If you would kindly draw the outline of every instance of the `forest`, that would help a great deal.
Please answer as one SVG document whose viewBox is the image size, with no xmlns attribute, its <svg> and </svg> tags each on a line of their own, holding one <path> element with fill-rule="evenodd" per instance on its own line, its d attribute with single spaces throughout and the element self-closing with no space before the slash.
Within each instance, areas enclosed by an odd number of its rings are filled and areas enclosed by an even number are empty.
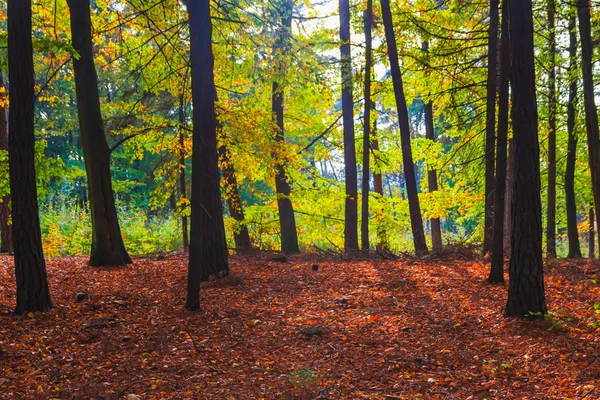
<svg viewBox="0 0 600 400">
<path fill-rule="evenodd" d="M 600 127 L 596 103 L 600 69 L 600 16 L 592 0 L 379 0 L 52 0 L 0 0 L 0 398 L 12 399 L 444 399 L 600 399 L 600 262 L 595 258 L 600 249 Z"/>
</svg>

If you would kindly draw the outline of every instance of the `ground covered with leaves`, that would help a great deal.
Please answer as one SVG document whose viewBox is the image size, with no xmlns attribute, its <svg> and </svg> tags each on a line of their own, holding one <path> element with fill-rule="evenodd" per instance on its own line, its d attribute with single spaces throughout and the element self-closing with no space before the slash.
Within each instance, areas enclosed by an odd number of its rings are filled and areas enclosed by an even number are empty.
<svg viewBox="0 0 600 400">
<path fill-rule="evenodd" d="M 600 399 L 600 316 L 592 306 L 600 301 L 599 264 L 562 259 L 546 267 L 547 302 L 552 314 L 545 320 L 532 322 L 505 318 L 502 313 L 506 298 L 506 286 L 486 285 L 487 264 L 476 260 L 353 260 L 305 255 L 291 257 L 287 262 L 277 262 L 264 255 L 231 257 L 232 277 L 202 284 L 202 311 L 194 314 L 184 310 L 187 260 L 182 256 L 135 259 L 134 265 L 118 269 L 87 268 L 85 258 L 54 258 L 48 262 L 48 273 L 54 306 L 49 312 L 18 317 L 12 314 L 15 293 L 12 257 L 0 255 L 0 399 L 160 399 L 164 398 L 241 399 L 382 399 L 413 398 L 442 399 L 526 398 L 537 399 Z"/>
</svg>

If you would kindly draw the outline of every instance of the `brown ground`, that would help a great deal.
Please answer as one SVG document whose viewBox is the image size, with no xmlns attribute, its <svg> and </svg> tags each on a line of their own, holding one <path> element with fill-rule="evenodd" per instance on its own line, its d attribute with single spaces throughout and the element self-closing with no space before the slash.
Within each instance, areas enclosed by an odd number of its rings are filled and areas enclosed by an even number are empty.
<svg viewBox="0 0 600 400">
<path fill-rule="evenodd" d="M 554 315 L 547 321 L 532 322 L 505 318 L 502 314 L 507 287 L 486 285 L 487 266 L 476 260 L 409 261 L 354 261 L 305 255 L 292 257 L 288 263 L 269 262 L 264 255 L 231 258 L 234 279 L 204 283 L 201 293 L 203 311 L 195 314 L 185 311 L 186 258 L 172 255 L 164 259 L 138 258 L 133 266 L 120 269 L 90 269 L 83 258 L 55 258 L 47 263 L 54 308 L 49 312 L 20 317 L 14 315 L 14 278 L 12 258 L 0 255 L 0 399 L 118 399 L 196 398 L 201 399 L 391 399 L 404 398 L 447 399 L 522 398 L 537 399 L 600 399 L 600 329 L 591 325 L 600 320 L 592 306 L 600 301 L 600 265 L 561 259 L 547 268 L 547 302 Z M 306 327 L 321 327 L 322 334 L 309 337 L 302 333 Z M 90 298 L 77 302 L 75 294 L 88 291 Z"/>
</svg>

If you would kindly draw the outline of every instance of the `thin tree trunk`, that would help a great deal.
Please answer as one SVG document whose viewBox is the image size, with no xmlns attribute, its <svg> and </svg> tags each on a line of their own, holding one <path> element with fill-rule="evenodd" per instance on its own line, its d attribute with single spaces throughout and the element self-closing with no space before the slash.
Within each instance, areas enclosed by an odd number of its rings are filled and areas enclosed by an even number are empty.
<svg viewBox="0 0 600 400">
<path fill-rule="evenodd" d="M 595 232 L 594 225 L 595 221 L 594 216 L 594 210 L 593 206 L 590 206 L 589 213 L 589 219 L 588 242 L 588 258 L 593 259 L 595 258 Z"/>
<path fill-rule="evenodd" d="M 89 0 L 69 0 L 68 4 L 71 12 L 72 43 L 79 56 L 73 60 L 81 144 L 85 162 L 92 223 L 92 244 L 89 264 L 93 266 L 130 264 L 132 261 L 125 248 L 122 237 L 115 205 L 110 168 L 110 152 L 104 130 L 98 93 L 98 81 L 94 63 L 91 32 L 90 5 Z"/>
<path fill-rule="evenodd" d="M 277 144 L 281 147 L 285 145 L 284 108 L 284 92 L 285 76 L 287 68 L 286 61 L 281 59 L 289 55 L 291 43 L 291 31 L 293 4 L 293 0 L 284 0 L 278 4 L 281 8 L 279 11 L 282 21 L 278 36 L 273 48 L 273 55 L 277 64 L 276 69 L 277 75 L 273 81 L 272 92 L 272 116 L 276 126 L 275 137 Z M 281 250 L 287 254 L 300 253 L 299 249 L 294 209 L 290 198 L 291 190 L 288 177 L 285 170 L 286 166 L 284 160 L 278 160 L 275 168 L 277 173 L 275 178 L 281 237 Z"/>
<path fill-rule="evenodd" d="M 372 31 L 372 0 L 367 0 L 367 9 L 364 14 L 364 25 L 366 48 L 364 96 L 364 122 L 363 145 L 362 206 L 361 233 L 361 248 L 364 252 L 369 250 L 369 205 L 370 171 L 370 140 L 371 120 L 370 116 L 372 107 L 371 92 L 371 81 Z"/>
<path fill-rule="evenodd" d="M 509 118 L 509 79 L 510 61 L 508 31 L 508 15 L 503 11 L 501 32 L 501 55 L 500 62 L 499 95 L 498 125 L 497 140 L 496 168 L 494 202 L 495 206 L 494 213 L 493 240 L 492 256 L 490 272 L 487 282 L 494 283 L 504 283 L 504 214 L 506 179 L 507 142 Z M 506 4 L 508 0 L 503 0 L 503 10 L 507 9 Z"/>
<path fill-rule="evenodd" d="M 32 311 L 44 311 L 51 307 L 51 303 L 44 260 L 38 211 L 34 151 L 34 76 L 32 34 L 32 15 L 30 0 L 8 0 L 8 46 L 9 96 L 10 111 L 9 130 L 11 134 L 9 145 L 9 167 L 13 212 L 14 257 L 16 281 L 16 313 L 20 315 Z"/>
<path fill-rule="evenodd" d="M 577 80 L 573 75 L 577 69 L 577 45 L 576 20 L 573 15 L 569 20 L 569 58 L 569 69 L 567 75 L 570 79 L 569 90 L 569 100 L 567 106 L 568 149 L 565 176 L 565 191 L 567 222 L 567 226 L 569 246 L 568 258 L 578 258 L 582 257 L 577 226 L 577 211 L 575 191 L 575 181 L 574 177 L 575 173 L 577 143 L 578 139 L 575 125 L 576 121 L 576 111 L 575 107 L 577 95 Z"/>
<path fill-rule="evenodd" d="M 187 201 L 186 203 L 187 196 L 186 173 L 184 143 L 184 129 L 186 125 L 184 103 L 184 98 L 182 94 L 180 101 L 179 112 L 180 131 L 179 134 L 179 184 L 180 198 L 182 206 L 181 214 L 182 222 L 182 230 L 183 248 L 186 253 L 190 250 L 189 249 L 188 219 L 187 214 L 183 209 L 183 207 L 187 207 Z"/>
<path fill-rule="evenodd" d="M 239 193 L 238 185 L 235 170 L 230 153 L 225 144 L 219 145 L 219 155 L 223 177 L 225 184 L 225 193 L 230 215 L 236 222 L 233 234 L 236 247 L 236 251 L 240 252 L 250 250 L 252 247 L 251 241 L 245 219 L 241 197 Z"/>
<path fill-rule="evenodd" d="M 218 167 L 217 142 L 217 123 L 215 110 L 216 90 L 214 79 L 214 60 L 212 50 L 212 30 L 209 0 L 188 1 L 191 50 L 191 66 L 193 113 L 193 138 L 191 210 L 191 227 L 186 308 L 190 310 L 198 310 L 200 306 L 200 282 L 207 280 L 210 276 L 223 277 L 229 274 L 228 254 L 223 217 L 222 203 L 220 195 L 220 179 Z"/>
<path fill-rule="evenodd" d="M 597 110 L 595 102 L 595 98 L 592 63 L 593 47 L 590 22 L 590 0 L 578 0 L 577 6 L 578 8 L 579 30 L 582 50 L 582 60 L 581 64 L 583 80 L 584 103 L 589 162 L 592 180 L 592 189 L 594 200 L 596 222 L 600 225 L 600 161 L 600 141 Z"/>
<path fill-rule="evenodd" d="M 394 34 L 389 0 L 381 0 L 381 4 L 390 64 L 399 119 L 404 170 L 409 206 L 414 245 L 416 254 L 421 255 L 427 254 L 428 251 L 424 233 L 421 211 L 419 203 L 417 183 L 415 173 L 415 168 L 412 156 L 410 132 L 408 113 L 404 94 L 402 78 L 399 63 L 396 41 Z"/>
<path fill-rule="evenodd" d="M 554 0 L 548 0 L 548 19 L 550 62 L 549 74 L 548 103 L 549 120 L 548 125 L 549 130 L 548 137 L 548 176 L 547 201 L 546 252 L 547 258 L 556 258 L 556 105 L 557 101 L 556 94 L 556 47 L 555 24 L 555 5 Z"/>
<path fill-rule="evenodd" d="M 513 317 L 527 317 L 534 313 L 547 314 L 545 299 L 542 251 L 542 241 L 539 150 L 534 60 L 532 4 L 531 0 L 508 0 L 509 30 L 511 62 L 511 84 L 513 95 L 513 105 L 512 112 L 515 153 L 515 171 L 512 201 L 512 252 L 509 270 L 509 283 L 506 315 Z"/>
<path fill-rule="evenodd" d="M 485 162 L 485 189 L 484 220 L 484 233 L 483 254 L 485 255 L 492 250 L 493 239 L 494 187 L 495 140 L 496 98 L 498 69 L 497 65 L 498 51 L 498 29 L 499 21 L 498 10 L 499 0 L 490 0 L 490 23 L 488 31 L 488 64 L 487 87 L 486 112 Z"/>
<path fill-rule="evenodd" d="M 376 248 L 378 252 L 382 252 L 388 250 L 386 230 L 382 226 L 378 225 L 377 230 L 377 243 Z M 379 171 L 373 173 L 373 188 L 374 192 L 378 194 L 381 199 L 384 196 L 383 187 L 382 175 L 379 168 L 375 168 Z M 379 146 L 378 141 L 376 136 L 377 126 L 376 121 L 374 119 L 371 146 L 372 151 L 373 149 L 374 155 L 379 150 Z M 378 220 L 382 216 L 379 215 L 380 211 L 378 209 Z M 377 165 L 377 160 L 375 160 L 374 165 Z M 375 103 L 373 103 L 373 108 L 375 108 Z"/>
<path fill-rule="evenodd" d="M 434 253 L 438 253 L 442 251 L 442 245 L 441 226 L 439 218 L 433 218 L 430 220 L 432 241 L 432 250 Z M 433 103 L 430 101 L 424 105 L 426 138 L 434 142 L 436 141 L 435 134 L 433 112 Z M 437 171 L 431 168 L 428 172 L 428 186 L 429 192 L 434 192 L 438 190 L 437 177 Z M 429 42 L 425 40 L 422 44 L 422 50 L 428 54 L 429 49 Z M 425 67 L 430 67 L 427 63 Z"/>
<path fill-rule="evenodd" d="M 346 194 L 345 205 L 344 246 L 346 251 L 358 250 L 357 219 L 357 181 L 356 160 L 355 139 L 354 132 L 352 67 L 351 58 L 350 17 L 349 0 L 339 0 L 339 7 L 340 11 L 341 65 L 342 90 L 343 129 L 344 135 L 344 161 Z"/>
<path fill-rule="evenodd" d="M 10 216 L 10 194 L 0 198 L 0 254 L 5 252 L 12 253 L 13 251 L 12 236 L 12 226 L 9 222 Z M 4 104 L 6 104 L 7 97 L 6 88 L 2 74 L 0 71 L 0 150 L 8 151 L 8 129 L 6 111 Z"/>
<path fill-rule="evenodd" d="M 505 198 L 504 227 L 504 256 L 510 258 L 511 254 L 511 236 L 512 226 L 511 222 L 512 202 L 512 196 L 514 180 L 514 144 L 512 138 L 508 140 L 508 153 L 506 173 Z"/>
</svg>

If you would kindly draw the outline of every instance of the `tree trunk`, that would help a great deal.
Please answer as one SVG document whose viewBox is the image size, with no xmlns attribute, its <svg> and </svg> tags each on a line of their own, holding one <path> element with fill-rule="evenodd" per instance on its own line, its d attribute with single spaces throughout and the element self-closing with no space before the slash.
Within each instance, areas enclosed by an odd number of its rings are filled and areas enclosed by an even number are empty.
<svg viewBox="0 0 600 400">
<path fill-rule="evenodd" d="M 556 93 L 556 49 L 555 26 L 555 5 L 554 0 L 548 0 L 548 23 L 549 37 L 548 42 L 550 54 L 549 80 L 548 93 L 548 107 L 549 117 L 548 126 L 549 130 L 548 137 L 548 176 L 547 201 L 546 254 L 547 258 L 556 258 L 556 106 L 557 102 Z"/>
<path fill-rule="evenodd" d="M 565 190 L 567 225 L 569 247 L 568 258 L 578 258 L 582 257 L 577 226 L 577 211 L 575 191 L 575 180 L 576 152 L 578 139 L 575 126 L 576 120 L 576 111 L 575 107 L 577 94 L 577 80 L 573 75 L 577 69 L 577 44 L 576 21 L 574 16 L 569 19 L 569 57 L 570 55 L 569 68 L 567 75 L 570 79 L 569 88 L 569 99 L 567 107 L 568 150 L 564 184 Z"/>
<path fill-rule="evenodd" d="M 401 73 L 399 63 L 396 41 L 393 30 L 392 19 L 389 0 L 381 0 L 382 13 L 384 25 L 394 89 L 399 119 L 404 170 L 409 206 L 414 245 L 416 254 L 421 255 L 427 254 L 428 251 L 424 233 L 422 218 L 419 202 L 414 163 L 412 156 L 409 120 Z"/>
<path fill-rule="evenodd" d="M 110 152 L 104 130 L 98 93 L 98 83 L 93 56 L 91 30 L 90 7 L 89 0 L 69 0 L 68 4 L 71 12 L 72 43 L 79 56 L 73 60 L 81 144 L 85 163 L 92 223 L 92 241 L 91 254 L 89 262 L 90 266 L 117 265 L 130 264 L 132 261 L 125 248 L 120 228 L 115 205 L 111 179 L 110 164 Z"/>
<path fill-rule="evenodd" d="M 230 153 L 226 145 L 222 144 L 219 148 L 219 155 L 223 177 L 225 181 L 225 193 L 230 215 L 236 222 L 233 234 L 237 252 L 250 250 L 252 247 L 251 241 L 245 219 L 241 197 L 239 193 L 238 185 L 235 170 Z"/>
<path fill-rule="evenodd" d="M 11 136 L 9 144 L 9 167 L 13 212 L 13 225 L 14 257 L 17 295 L 15 312 L 20 315 L 32 311 L 44 311 L 51 307 L 51 303 L 42 246 L 38 209 L 34 152 L 34 77 L 32 37 L 32 21 L 31 4 L 29 0 L 8 0 L 8 45 L 9 95 L 10 112 L 9 129 Z"/>
<path fill-rule="evenodd" d="M 285 81 L 284 77 L 287 69 L 287 64 L 284 58 L 289 55 L 291 43 L 291 31 L 293 4 L 293 0 L 283 0 L 280 4 L 279 14 L 282 20 L 278 36 L 273 47 L 273 55 L 275 59 L 277 76 L 273 79 L 272 94 L 272 116 L 276 126 L 275 139 L 280 148 L 285 145 L 284 108 L 284 89 Z M 279 159 L 276 165 L 276 174 L 275 178 L 281 237 L 281 250 L 287 254 L 299 253 L 297 230 L 294 211 L 290 196 L 291 190 L 286 170 L 285 161 Z"/>
<path fill-rule="evenodd" d="M 344 161 L 346 194 L 345 205 L 344 246 L 346 251 L 358 250 L 357 219 L 357 182 L 356 159 L 353 109 L 351 49 L 349 0 L 339 0 L 339 6 L 340 10 L 341 66 L 342 90 L 343 127 L 344 137 Z"/>
<path fill-rule="evenodd" d="M 597 112 L 595 100 L 592 63 L 593 47 L 590 23 L 590 0 L 578 0 L 577 5 L 578 9 L 579 29 L 582 51 L 581 55 L 582 59 L 581 65 L 582 69 L 583 83 L 585 117 L 590 170 L 592 179 L 592 189 L 594 200 L 596 222 L 600 225 L 600 161 L 600 141 Z"/>
<path fill-rule="evenodd" d="M 511 254 L 511 236 L 512 226 L 511 222 L 512 200 L 512 190 L 514 182 L 514 144 L 512 138 L 508 140 L 508 153 L 506 173 L 505 198 L 504 227 L 504 256 L 510 258 Z"/>
<path fill-rule="evenodd" d="M 377 230 L 377 243 L 376 248 L 378 252 L 382 252 L 388 250 L 386 230 L 383 227 L 378 225 Z M 373 172 L 373 188 L 374 192 L 378 194 L 380 198 L 384 196 L 383 187 L 382 176 L 381 172 Z M 378 140 L 376 139 L 377 123 L 376 125 L 377 120 L 374 120 L 373 125 L 373 130 L 372 135 L 371 148 L 374 153 L 379 150 Z M 373 163 L 376 167 L 378 163 L 376 158 Z M 375 169 L 379 171 L 379 167 Z M 375 103 L 372 104 L 375 106 Z M 380 217 L 379 213 L 378 218 Z M 378 214 L 380 211 L 378 210 Z"/>
<path fill-rule="evenodd" d="M 589 219 L 588 242 L 588 258 L 593 259 L 595 258 L 595 236 L 594 221 L 595 223 L 594 214 L 594 208 L 591 206 L 589 210 Z"/>
<path fill-rule="evenodd" d="M 188 1 L 191 50 L 191 62 L 193 117 L 193 149 L 192 164 L 191 227 L 186 308 L 192 310 L 198 310 L 200 306 L 199 296 L 200 282 L 207 280 L 210 276 L 223 277 L 229 274 L 228 256 L 220 191 L 217 148 L 217 123 L 215 110 L 216 90 L 214 79 L 214 61 L 212 51 L 212 30 L 209 0 Z"/>
<path fill-rule="evenodd" d="M 508 15 L 504 12 L 502 17 L 501 38 L 501 48 L 499 90 L 498 128 L 497 137 L 496 174 L 495 179 L 493 241 L 492 256 L 490 274 L 488 278 L 488 282 L 493 283 L 504 283 L 504 212 L 506 180 L 507 141 L 509 118 L 509 80 L 510 60 L 508 30 Z M 506 4 L 507 0 L 503 0 L 503 10 L 506 10 Z"/>
<path fill-rule="evenodd" d="M 372 34 L 372 0 L 367 0 L 367 9 L 364 14 L 364 25 L 366 49 L 365 50 L 365 65 L 364 110 L 363 156 L 362 197 L 361 241 L 361 248 L 364 252 L 369 250 L 369 202 L 370 180 L 370 142 L 371 120 L 370 116 L 372 107 L 371 92 Z"/>
<path fill-rule="evenodd" d="M 534 313 L 547 314 L 544 289 L 544 274 L 542 256 L 542 240 L 539 150 L 534 60 L 532 4 L 530 0 L 508 0 L 509 28 L 511 63 L 511 83 L 514 101 L 512 110 L 513 130 L 515 153 L 515 171 L 512 201 L 512 252 L 509 270 L 509 283 L 506 316 L 525 317 Z"/>
<path fill-rule="evenodd" d="M 442 245 L 441 226 L 439 218 L 432 218 L 430 221 L 431 226 L 432 244 L 432 251 L 439 254 L 442 250 Z M 433 142 L 436 140 L 435 135 L 433 112 L 433 103 L 430 101 L 425 104 L 424 109 L 425 118 L 426 138 L 429 139 Z M 434 192 L 438 190 L 437 177 L 437 171 L 431 168 L 428 172 L 428 186 L 429 192 Z M 425 40 L 422 44 L 422 50 L 428 54 L 429 49 L 429 42 Z M 430 66 L 426 64 L 426 68 Z"/>
<path fill-rule="evenodd" d="M 497 81 L 498 69 L 497 65 L 498 51 L 498 29 L 499 21 L 498 10 L 499 0 L 490 0 L 490 23 L 488 31 L 488 64 L 487 87 L 486 112 L 485 162 L 485 190 L 484 221 L 484 233 L 483 254 L 485 255 L 491 251 L 493 242 L 494 206 L 494 170 L 495 156 L 494 152 L 495 146 L 495 121 Z"/>
<path fill-rule="evenodd" d="M 9 222 L 10 218 L 10 196 L 8 195 L 0 198 L 0 253 L 13 253 L 12 234 L 12 226 Z M 8 151 L 8 128 L 5 104 L 7 95 L 2 73 L 0 71 L 0 150 Z"/>
<path fill-rule="evenodd" d="M 185 156 L 184 145 L 184 129 L 186 125 L 184 103 L 184 98 L 182 94 L 180 101 L 179 112 L 180 131 L 179 134 L 179 184 L 180 198 L 182 206 L 181 214 L 182 222 L 182 230 L 183 248 L 186 254 L 189 250 L 188 217 L 183 208 L 188 206 L 186 201 L 187 195 Z"/>
</svg>

